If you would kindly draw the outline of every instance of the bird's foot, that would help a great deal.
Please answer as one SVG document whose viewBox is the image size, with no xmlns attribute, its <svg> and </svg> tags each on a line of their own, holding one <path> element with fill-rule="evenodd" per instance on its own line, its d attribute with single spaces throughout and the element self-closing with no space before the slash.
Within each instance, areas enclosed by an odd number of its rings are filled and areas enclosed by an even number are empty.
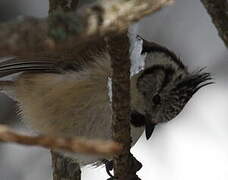
<svg viewBox="0 0 228 180">
<path fill-rule="evenodd" d="M 105 160 L 107 159 L 103 160 L 103 162 L 105 165 L 106 171 L 109 176 L 111 176 L 106 180 L 115 180 L 118 178 L 114 176 L 113 176 L 110 171 L 114 170 L 113 169 L 113 160 Z"/>
<path fill-rule="evenodd" d="M 111 174 L 113 173 L 109 172 L 113 170 L 113 160 L 108 160 L 104 159 L 103 162 L 105 165 L 106 171 L 109 176 L 111 176 L 106 180 L 117 180 L 118 178 Z M 142 164 L 133 156 L 130 162 L 131 162 L 130 165 L 131 168 L 129 168 L 135 172 L 139 171 L 142 167 Z M 141 180 L 136 176 L 133 178 L 132 176 L 132 180 Z"/>
</svg>

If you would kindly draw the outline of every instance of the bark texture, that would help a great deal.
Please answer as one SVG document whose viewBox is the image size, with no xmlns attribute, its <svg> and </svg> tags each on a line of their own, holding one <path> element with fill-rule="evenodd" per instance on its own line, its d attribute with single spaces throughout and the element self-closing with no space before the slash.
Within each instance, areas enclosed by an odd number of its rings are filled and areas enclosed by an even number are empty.
<svg viewBox="0 0 228 180">
<path fill-rule="evenodd" d="M 130 125 L 129 121 L 130 109 L 130 59 L 129 48 L 130 44 L 126 33 L 123 33 L 122 35 L 110 37 L 108 40 L 108 46 L 109 52 L 111 56 L 113 73 L 112 78 L 112 93 L 113 91 L 112 99 L 113 119 L 112 126 L 113 136 L 113 140 L 122 144 L 123 144 L 123 150 L 118 156 L 114 156 L 114 176 L 118 178 L 118 180 L 135 180 L 139 179 L 136 173 L 141 167 L 140 163 L 137 164 L 135 158 L 131 155 L 130 150 L 131 146 Z M 137 167 L 140 166 L 140 168 Z"/>
<path fill-rule="evenodd" d="M 53 176 L 53 180 L 81 180 L 81 172 L 80 167 L 78 163 L 69 158 L 64 157 L 59 154 L 55 152 L 51 152 L 52 158 Z"/>
<path fill-rule="evenodd" d="M 207 10 L 212 19 L 212 20 L 218 31 L 219 35 L 224 42 L 227 48 L 228 46 L 228 0 L 201 0 L 201 1 Z"/>
<path fill-rule="evenodd" d="M 42 135 L 36 136 L 26 135 L 19 133 L 15 132 L 15 131 L 10 129 L 6 126 L 2 125 L 0 125 L 0 141 L 6 142 L 17 143 L 23 145 L 33 145 L 40 146 L 46 148 L 55 150 L 59 150 L 71 152 L 75 152 L 89 154 L 104 156 L 110 156 L 114 154 L 118 154 L 121 150 L 122 149 L 120 144 L 109 141 L 91 140 L 90 140 L 83 138 L 67 138 L 52 136 Z M 4 83 L 6 84 L 10 82 L 4 81 L 6 82 L 0 82 L 0 85 Z"/>
</svg>

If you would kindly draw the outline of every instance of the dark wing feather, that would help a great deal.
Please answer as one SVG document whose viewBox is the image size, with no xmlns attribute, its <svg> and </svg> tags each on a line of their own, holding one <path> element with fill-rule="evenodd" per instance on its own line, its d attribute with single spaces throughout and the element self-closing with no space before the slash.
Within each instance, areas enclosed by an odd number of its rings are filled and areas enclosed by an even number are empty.
<svg viewBox="0 0 228 180">
<path fill-rule="evenodd" d="M 3 77 L 17 73 L 23 72 L 27 72 L 46 73 L 62 73 L 67 70 L 75 71 L 79 71 L 81 69 L 81 65 L 77 64 L 73 64 L 73 62 L 65 61 L 67 62 L 62 61 L 58 61 L 48 60 L 50 61 L 44 60 L 32 60 L 13 58 L 15 59 L 11 59 L 1 62 L 0 65 L 0 78 Z"/>
</svg>

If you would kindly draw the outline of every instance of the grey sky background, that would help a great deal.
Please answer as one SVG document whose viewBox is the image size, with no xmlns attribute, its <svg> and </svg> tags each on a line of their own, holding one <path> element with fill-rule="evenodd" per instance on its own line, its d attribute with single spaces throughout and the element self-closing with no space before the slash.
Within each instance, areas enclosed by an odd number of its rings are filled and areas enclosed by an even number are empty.
<svg viewBox="0 0 228 180">
<path fill-rule="evenodd" d="M 202 89 L 194 96 L 179 115 L 175 119 L 168 123 L 158 125 L 151 139 L 146 142 L 144 134 L 132 150 L 134 154 L 144 165 L 142 169 L 138 174 L 144 180 L 149 180 L 153 179 L 160 180 L 200 180 L 204 179 L 211 180 L 227 180 L 228 176 L 228 113 L 227 109 L 228 105 L 228 86 L 227 82 L 228 70 L 228 52 L 223 43 L 218 36 L 216 30 L 204 8 L 199 0 L 176 0 L 175 4 L 160 11 L 154 15 L 146 17 L 135 26 L 138 33 L 146 39 L 155 41 L 162 44 L 177 53 L 190 70 L 206 66 L 208 71 L 213 74 L 216 84 Z M 26 147 L 8 144 L 0 144 L 0 180 L 51 180 L 51 166 L 50 157 L 47 151 L 43 149 L 34 147 Z M 11 0 L 0 0 L 0 20 L 4 21 L 15 18 L 22 15 L 27 15 L 39 17 L 43 17 L 47 16 L 48 6 L 47 0 L 19 0 L 15 1 Z M 9 123 L 14 127 L 15 106 L 12 101 L 2 94 L 0 96 L 0 122 Z M 90 180 L 107 178 L 104 168 L 83 168 L 83 174 L 82 179 Z"/>
</svg>

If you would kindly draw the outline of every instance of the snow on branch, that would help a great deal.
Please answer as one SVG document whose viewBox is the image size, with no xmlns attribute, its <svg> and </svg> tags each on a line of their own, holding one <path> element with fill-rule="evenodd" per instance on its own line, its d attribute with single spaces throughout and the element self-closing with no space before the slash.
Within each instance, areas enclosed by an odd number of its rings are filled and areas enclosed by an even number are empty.
<svg viewBox="0 0 228 180">
<path fill-rule="evenodd" d="M 147 15 L 148 15 L 173 2 L 173 0 L 101 0 L 89 7 L 81 9 L 76 13 L 72 13 L 66 14 L 60 10 L 54 13 L 48 18 L 43 19 L 31 18 L 22 18 L 10 23 L 5 23 L 0 25 L 0 56 L 7 56 L 11 55 L 20 56 L 43 52 L 54 53 L 61 51 L 62 52 L 72 50 L 76 53 L 90 43 L 97 41 L 103 37 L 123 32 L 132 24 Z"/>
</svg>

